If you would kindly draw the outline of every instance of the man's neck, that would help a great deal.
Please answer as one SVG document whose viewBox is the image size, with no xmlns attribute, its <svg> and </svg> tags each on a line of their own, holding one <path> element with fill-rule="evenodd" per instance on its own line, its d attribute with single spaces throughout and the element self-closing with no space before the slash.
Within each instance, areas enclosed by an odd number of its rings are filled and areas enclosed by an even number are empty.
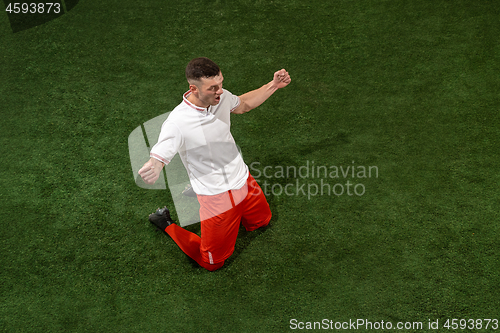
<svg viewBox="0 0 500 333">
<path fill-rule="evenodd" d="M 197 98 L 196 97 L 193 93 L 190 93 L 186 99 L 194 105 L 200 108 L 208 108 L 209 106 L 210 105 L 205 105 Z"/>
</svg>

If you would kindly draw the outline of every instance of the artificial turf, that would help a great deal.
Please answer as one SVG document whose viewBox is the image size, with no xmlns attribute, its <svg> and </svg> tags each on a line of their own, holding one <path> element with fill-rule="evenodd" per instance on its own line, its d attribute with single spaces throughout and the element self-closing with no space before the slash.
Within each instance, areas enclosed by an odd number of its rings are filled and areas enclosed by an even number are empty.
<svg viewBox="0 0 500 333">
<path fill-rule="evenodd" d="M 0 198 L 1 238 L 0 331 L 10 332 L 294 332 L 291 322 L 346 322 L 361 319 L 377 322 L 423 322 L 423 328 L 399 330 L 408 332 L 429 330 L 427 323 L 439 320 L 439 331 L 453 331 L 443 327 L 447 319 L 500 319 L 499 235 L 500 185 L 498 149 L 500 140 L 500 8 L 495 1 L 438 0 L 434 1 L 183 1 L 113 1 L 101 2 L 85 0 L 53 21 L 14 33 L 6 13 L 0 14 Z M 248 233 L 241 230 L 235 253 L 221 270 L 208 272 L 186 257 L 170 239 L 151 228 L 146 216 L 160 205 L 174 206 L 169 190 L 146 190 L 135 185 L 130 163 L 127 138 L 134 129 L 150 119 L 175 108 L 187 88 L 183 71 L 190 58 L 208 56 L 222 67 L 225 88 L 239 95 L 269 82 L 275 70 L 288 69 L 293 82 L 250 113 L 232 116 L 232 132 L 246 162 L 266 181 L 273 220 L 268 228 Z M 337 173 L 340 177 L 281 175 L 278 168 L 312 166 L 329 168 L 376 167 L 377 173 L 367 176 Z M 351 192 L 311 195 L 322 184 L 345 186 L 352 183 Z M 199 233 L 199 223 L 186 228 Z"/>
</svg>

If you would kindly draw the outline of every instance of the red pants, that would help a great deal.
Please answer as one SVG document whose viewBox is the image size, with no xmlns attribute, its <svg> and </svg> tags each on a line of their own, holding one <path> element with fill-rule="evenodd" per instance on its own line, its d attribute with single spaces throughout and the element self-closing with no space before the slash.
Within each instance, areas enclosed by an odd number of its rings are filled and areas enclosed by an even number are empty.
<svg viewBox="0 0 500 333">
<path fill-rule="evenodd" d="M 185 253 L 203 267 L 211 272 L 223 266 L 225 260 L 233 253 L 240 223 L 245 227 L 248 232 L 267 225 L 271 218 L 271 211 L 262 190 L 253 177 L 249 175 L 246 184 L 241 189 L 233 190 L 216 195 L 198 195 L 200 206 L 201 230 L 201 238 L 197 235 L 184 229 L 176 224 L 171 224 L 165 230 L 181 249 Z"/>
</svg>

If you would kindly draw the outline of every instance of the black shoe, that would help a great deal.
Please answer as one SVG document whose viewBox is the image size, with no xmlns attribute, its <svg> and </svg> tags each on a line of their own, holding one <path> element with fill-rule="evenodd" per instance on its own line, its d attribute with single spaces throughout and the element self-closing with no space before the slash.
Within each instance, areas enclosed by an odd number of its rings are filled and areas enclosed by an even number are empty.
<svg viewBox="0 0 500 333">
<path fill-rule="evenodd" d="M 149 215 L 149 221 L 153 224 L 160 230 L 164 232 L 167 227 L 174 223 L 170 216 L 170 214 L 168 209 L 165 205 L 165 207 L 156 209 L 156 212 Z"/>
</svg>

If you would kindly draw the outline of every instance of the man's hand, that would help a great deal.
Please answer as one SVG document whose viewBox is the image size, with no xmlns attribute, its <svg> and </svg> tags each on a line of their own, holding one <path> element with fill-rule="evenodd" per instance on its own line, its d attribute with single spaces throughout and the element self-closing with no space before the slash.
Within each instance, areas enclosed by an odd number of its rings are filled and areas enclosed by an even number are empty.
<svg viewBox="0 0 500 333">
<path fill-rule="evenodd" d="M 249 92 L 240 96 L 239 95 L 241 103 L 233 112 L 235 114 L 241 114 L 249 111 L 259 106 L 272 95 L 275 91 L 279 89 L 287 86 L 291 81 L 290 75 L 288 73 L 284 68 L 274 73 L 274 79 L 268 83 L 260 88 Z"/>
<path fill-rule="evenodd" d="M 144 181 L 145 183 L 150 185 L 154 184 L 159 177 L 164 164 L 156 159 L 152 158 L 150 158 L 150 160 L 144 164 L 144 165 L 138 172 L 141 177 Z"/>
<path fill-rule="evenodd" d="M 291 81 L 291 78 L 288 72 L 284 69 L 283 69 L 274 73 L 274 77 L 272 82 L 274 86 L 278 89 L 286 87 Z"/>
</svg>

